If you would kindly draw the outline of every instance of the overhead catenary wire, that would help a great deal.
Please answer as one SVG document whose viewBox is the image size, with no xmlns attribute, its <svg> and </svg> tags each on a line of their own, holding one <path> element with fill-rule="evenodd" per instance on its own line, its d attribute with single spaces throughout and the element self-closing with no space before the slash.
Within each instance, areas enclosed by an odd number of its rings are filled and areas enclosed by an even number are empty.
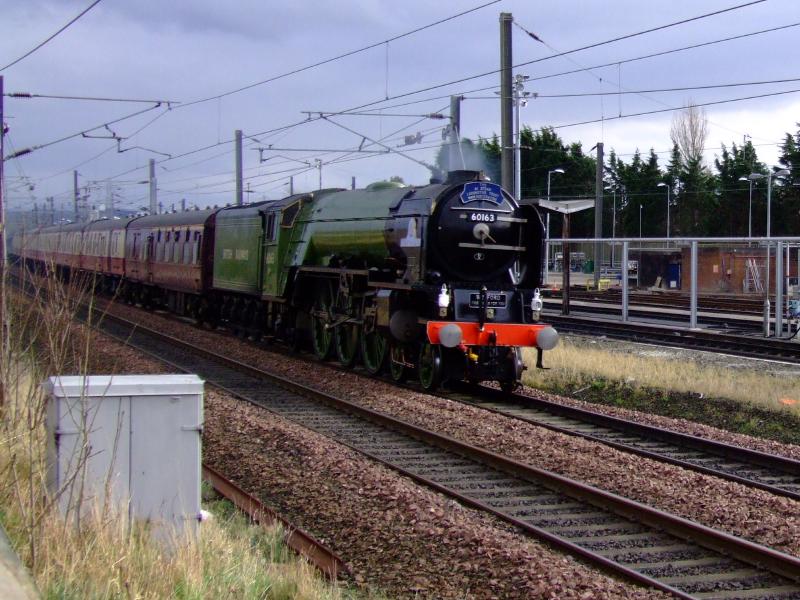
<svg viewBox="0 0 800 600">
<path fill-rule="evenodd" d="M 26 148 L 5 157 L 5 159 L 14 158 L 20 156 L 26 155 L 34 151 L 45 148 L 74 138 L 83 136 L 99 129 L 106 128 L 113 124 L 144 114 L 161 106 L 161 102 L 153 106 L 101 124 L 51 141 Z"/>
<path fill-rule="evenodd" d="M 187 102 L 180 107 L 186 107 L 219 99 L 269 83 L 355 55 L 384 45 L 458 18 L 500 2 L 502 0 L 491 0 L 491 1 L 474 7 L 403 33 L 369 45 L 328 58 L 306 66 L 297 68 L 281 74 L 219 94 Z"/>
<path fill-rule="evenodd" d="M 753 1 L 686 19 L 670 23 L 646 30 L 633 33 L 568 51 L 562 54 L 568 54 L 633 37 L 721 14 L 760 3 L 766 0 L 755 0 Z M 337 114 L 343 114 L 392 100 L 443 87 L 498 73 L 499 69 L 433 86 L 429 86 L 414 91 L 396 95 L 386 99 L 367 103 L 341 111 Z M 174 160 L 221 145 L 233 142 L 233 138 L 176 155 L 167 160 Z M 308 119 L 255 134 L 253 135 L 262 135 L 276 131 L 292 128 L 319 119 L 319 117 Z M 217 99 L 238 91 L 242 91 L 254 86 L 251 85 L 223 94 L 196 101 L 183 103 L 177 108 L 183 108 L 202 101 Z M 556 58 L 556 55 L 526 62 L 515 66 L 517 67 L 535 62 Z M 344 55 L 313 64 L 307 68 L 321 65 L 344 56 Z M 131 173 L 134 169 L 116 175 L 111 179 Z M 471 9 L 476 10 L 494 3 L 490 3 Z M 376 48 L 387 40 L 371 45 Z M 447 18 L 452 19 L 467 13 L 466 12 Z M 418 30 L 414 30 L 401 35 L 410 35 Z M 285 77 L 295 72 L 290 72 L 277 77 Z M 273 78 L 258 83 L 258 85 L 269 82 Z M 435 25 L 431 24 L 422 28 L 417 28 L 420 30 Z"/>
<path fill-rule="evenodd" d="M 58 30 L 32 49 L 12 62 L 0 68 L 0 72 L 1 72 L 20 62 L 41 48 L 69 27 L 96 6 L 102 0 L 95 0 L 91 4 Z"/>
<path fill-rule="evenodd" d="M 53 174 L 37 179 L 39 182 L 48 180 L 71 172 L 118 148 L 117 143 L 115 143 L 97 154 L 69 168 Z M 167 107 L 165 110 L 157 115 L 134 132 L 126 136 L 123 136 L 123 139 L 131 139 L 139 133 L 169 112 L 171 108 Z"/>
<path fill-rule="evenodd" d="M 331 165 L 358 160 L 375 156 L 375 153 L 368 156 L 361 155 L 348 158 L 354 152 L 347 150 L 343 155 L 325 163 L 327 165 Z M 234 183 L 234 179 L 229 179 L 219 182 L 210 183 L 190 188 L 185 188 L 179 192 L 187 193 L 191 193 L 195 190 L 205 188 Z M 274 171 L 249 177 L 245 180 L 249 182 L 255 179 L 266 177 L 281 173 L 289 173 L 292 169 L 280 171 Z M 404 129 L 411 127 L 419 123 L 412 123 L 383 137 L 380 141 L 390 140 L 395 135 Z M 436 145 L 422 146 L 406 150 L 407 152 L 426 150 L 440 146 L 437 143 Z M 315 169 L 317 167 L 295 167 L 295 169 L 299 169 L 300 173 L 295 173 L 295 175 L 301 174 Z M 207 194 L 215 194 L 225 193 L 225 190 L 218 190 L 214 192 L 207 192 Z M 278 164 L 288 164 L 288 160 Z M 174 183 L 187 180 L 186 179 L 171 182 Z M 227 173 L 223 173 L 216 176 L 223 176 Z"/>
<path fill-rule="evenodd" d="M 157 103 L 166 104 L 170 106 L 174 104 L 180 104 L 180 102 L 161 99 L 145 99 L 123 98 L 100 97 L 86 96 L 42 94 L 23 92 L 11 92 L 2 94 L 6 97 L 18 99 L 54 99 L 84 101 L 92 101 L 124 103 Z"/>
<path fill-rule="evenodd" d="M 387 101 L 402 98 L 462 82 L 498 73 L 499 69 L 488 72 L 479 74 L 440 84 L 433 86 L 429 86 L 416 90 L 396 95 L 386 99 L 375 101 L 340 111 L 332 114 L 344 114 L 372 106 L 382 104 Z M 750 2 L 731 7 L 725 9 L 670 23 L 654 28 L 630 34 L 590 45 L 590 47 L 595 47 L 599 45 L 605 44 L 643 34 L 649 32 L 664 29 L 688 22 L 710 17 L 726 12 L 746 7 L 764 1 L 759 0 L 755 2 Z M 732 37 L 687 47 L 667 51 L 666 53 L 678 51 L 731 40 L 794 26 L 800 25 L 799 23 L 779 27 Z M 165 160 L 174 160 L 220 146 L 226 144 L 232 143 L 234 139 L 229 139 L 181 153 L 175 155 L 171 158 Z M 264 135 L 272 132 L 289 130 L 307 123 L 319 120 L 319 117 L 300 121 L 255 134 L 253 135 Z M 515 68 L 535 62 L 556 58 L 558 56 L 550 56 L 515 65 Z M 112 177 L 112 179 L 128 174 L 138 169 L 136 168 L 127 170 Z M 563 54 L 568 54 L 576 52 L 587 47 L 576 49 L 568 51 Z M 641 60 L 645 57 L 636 57 L 628 60 Z M 185 107 L 192 103 L 184 103 L 178 107 Z M 660 55 L 664 53 L 656 53 L 650 56 Z M 609 64 L 616 64 L 621 61 L 615 61 Z M 552 77 L 550 76 L 544 76 L 540 78 Z M 409 35 L 413 32 L 409 32 L 405 35 Z M 458 15 L 456 15 L 450 18 L 454 18 Z M 420 102 L 419 100 L 412 103 Z M 484 5 L 475 9 L 476 10 Z"/>
<path fill-rule="evenodd" d="M 604 98 L 608 95 L 614 95 L 618 98 L 619 104 L 619 116 L 622 117 L 622 106 L 621 101 L 624 94 L 630 92 L 627 90 L 623 91 L 621 80 L 621 72 L 622 62 L 616 64 L 618 76 L 616 82 L 606 79 L 594 72 L 593 68 L 588 68 L 582 65 L 570 55 L 565 58 L 580 68 L 579 72 L 584 72 L 591 75 L 601 83 L 614 84 L 617 86 L 616 92 L 612 94 L 599 93 L 595 95 L 600 97 L 601 105 L 601 128 L 604 128 L 605 121 L 604 117 L 603 102 Z M 515 25 L 536 41 L 544 45 L 557 56 L 561 56 L 563 54 L 540 37 L 529 31 L 518 23 L 514 22 Z M 631 92 L 660 106 L 669 107 L 667 103 L 655 98 L 650 97 L 647 92 L 638 92 Z M 711 122 L 719 127 L 738 134 L 743 132 Z M 586 97 L 590 94 L 584 94 Z"/>
<path fill-rule="evenodd" d="M 667 50 L 613 61 L 572 70 L 530 77 L 529 82 L 538 81 L 566 76 L 583 72 L 589 70 L 604 68 L 644 60 L 732 41 L 779 31 L 800 26 L 800 21 L 789 24 L 778 26 L 738 35 L 721 38 L 701 43 L 684 46 Z M 399 108 L 449 98 L 452 94 L 447 94 L 374 108 L 368 110 L 385 110 Z M 456 95 L 465 95 L 474 93 L 499 89 L 499 85 L 493 85 L 460 92 Z M 499 71 L 493 71 L 470 79 L 496 74 Z M 514 65 L 513 69 L 517 69 L 530 63 L 526 62 Z M 398 95 L 388 100 L 400 99 Z M 372 104 L 383 103 L 383 99 Z M 339 114 L 348 114 L 348 111 L 344 111 Z M 439 87 L 444 87 L 450 84 L 443 84 Z M 426 88 L 422 91 L 428 91 L 432 88 Z"/>
<path fill-rule="evenodd" d="M 800 26 L 799 22 L 720 39 L 630 58 L 585 68 L 554 74 L 532 77 L 530 81 L 546 79 L 580 72 L 590 69 L 600 68 L 624 63 L 642 60 L 673 53 L 763 34 Z M 660 30 L 760 3 L 765 0 L 758 0 L 717 11 L 674 22 L 653 28 L 571 50 L 558 54 L 528 61 L 514 65 L 515 69 L 523 66 L 556 58 L 577 52 L 584 49 L 591 48 L 651 32 Z M 333 113 L 326 113 L 330 115 L 344 115 L 386 102 L 445 87 L 499 73 L 499 69 L 490 71 L 395 95 L 384 100 L 378 100 Z M 388 107 L 382 106 L 371 109 L 375 111 L 401 107 L 449 97 L 450 95 L 431 98 L 393 105 Z M 497 88 L 496 85 L 463 93 L 471 93 Z M 309 117 L 304 123 L 318 120 L 322 117 Z"/>
<path fill-rule="evenodd" d="M 679 107 L 670 107 L 666 108 L 627 114 L 611 117 L 606 117 L 602 119 L 595 119 L 566 124 L 554 125 L 550 127 L 553 129 L 560 129 L 601 122 L 602 121 L 610 121 L 675 111 L 684 110 L 684 106 Z M 723 104 L 783 95 L 791 94 L 800 92 L 800 89 L 788 90 L 763 94 L 699 103 L 693 103 L 694 106 L 699 107 Z"/>
<path fill-rule="evenodd" d="M 670 23 L 582 46 L 553 55 L 539 58 L 513 65 L 514 69 L 524 66 L 549 60 L 629 39 L 650 33 L 663 30 L 737 10 L 761 3 L 767 0 L 753 0 L 753 1 Z M 393 100 L 476 79 L 500 73 L 500 68 L 469 76 L 464 77 L 439 84 L 424 87 L 416 90 L 395 95 L 384 100 L 374 101 L 339 112 L 340 114 L 361 109 L 381 103 L 387 100 Z M 616 65 L 619 60 L 609 64 Z"/>
<path fill-rule="evenodd" d="M 229 140 L 220 143 L 207 146 L 200 148 L 181 154 L 176 155 L 174 158 L 175 159 L 181 158 L 195 153 L 204 151 L 222 144 L 230 143 L 234 140 Z M 283 131 L 288 131 L 295 127 L 297 127 L 310 121 L 300 122 L 296 123 L 276 129 Z M 714 13 L 708 13 L 711 14 L 718 14 L 721 12 L 725 12 L 746 6 L 749 6 L 758 2 L 751 2 L 749 3 L 740 5 L 735 7 L 731 7 L 722 11 L 717 11 Z M 363 106 L 368 106 L 381 103 L 387 100 L 382 100 L 377 102 L 369 104 Z M 668 27 L 675 24 L 669 24 L 654 29 L 658 29 Z M 708 15 L 702 15 L 689 20 L 695 20 L 703 17 Z M 425 90 L 419 90 L 412 93 L 420 93 L 420 91 L 424 91 L 431 88 L 425 88 Z M 340 114 L 346 114 L 347 111 L 340 111 L 339 115 Z M 686 22 L 687 20 L 677 22 L 679 23 Z M 260 134 L 255 135 L 263 135 L 264 131 Z M 125 173 L 130 172 L 137 169 L 134 169 Z M 614 64 L 615 64 L 620 61 L 615 61 Z M 397 98 L 401 96 L 397 96 L 396 96 L 393 98 Z M 122 176 L 122 174 L 119 175 L 114 177 Z M 498 71 L 494 71 L 491 73 L 495 73 Z M 402 96 L 405 96 L 409 94 L 404 94 Z M 556 58 L 554 57 L 546 57 L 549 58 Z M 611 43 L 609 41 L 604 43 Z M 629 34 L 632 35 L 637 35 L 635 34 Z M 573 50 L 572 52 L 578 50 Z M 159 161 L 160 163 L 164 161 Z"/>
<path fill-rule="evenodd" d="M 491 1 L 414 29 L 367 46 L 300 68 L 275 76 L 259 82 L 207 98 L 196 100 L 178 105 L 178 107 L 185 107 L 221 98 L 302 72 L 380 46 L 403 38 L 471 13 L 499 2 L 501 0 L 491 0 Z M 99 2 L 101 0 L 97 0 L 92 5 L 51 38 L 55 36 Z M 218 142 L 219 145 L 233 141 Z M 183 154 L 173 158 L 179 158 L 187 154 Z M 14 62 L 19 62 L 23 57 Z"/>
<path fill-rule="evenodd" d="M 326 165 L 335 164 L 342 162 L 348 162 L 365 158 L 363 155 L 354 157 L 346 160 L 345 159 L 356 151 L 356 149 L 342 149 L 343 155 L 325 163 Z M 388 134 L 378 141 L 391 141 L 395 135 L 407 128 L 415 126 L 426 119 L 421 119 L 420 121 L 412 123 L 406 126 Z M 195 189 L 199 189 L 205 187 L 211 187 L 233 183 L 234 179 L 228 179 L 222 182 L 211 183 L 184 189 L 187 193 Z M 256 178 L 274 175 L 280 173 L 289 173 L 292 169 L 280 171 L 272 171 L 247 178 L 246 181 L 251 181 Z M 422 146 L 406 150 L 407 152 L 431 149 L 439 146 L 438 142 L 436 145 L 428 146 Z M 170 183 L 177 183 L 189 180 L 196 180 L 192 177 L 178 180 L 174 180 Z M 295 167 L 302 172 L 313 170 L 305 167 Z M 221 173 L 212 176 L 217 177 L 224 176 L 229 173 Z M 278 162 L 276 166 L 289 163 L 289 161 Z M 437 127 L 425 132 L 441 130 L 441 128 Z M 379 152 L 376 154 L 389 154 L 388 149 L 383 152 Z M 315 156 L 325 156 L 326 152 Z M 340 153 L 338 150 L 330 153 Z M 313 159 L 313 156 L 303 158 Z M 252 170 L 259 167 L 255 167 L 247 170 Z M 214 193 L 223 193 L 220 191 Z M 373 145 L 371 141 L 369 145 Z"/>
<path fill-rule="evenodd" d="M 682 91 L 691 91 L 738 87 L 768 85 L 772 84 L 796 82 L 800 81 L 800 77 L 796 78 L 792 78 L 772 80 L 717 84 L 678 87 L 664 88 L 657 88 L 641 90 L 634 90 L 599 92 L 560 93 L 555 94 L 539 93 L 535 93 L 532 97 L 536 99 L 581 97 L 602 96 L 614 96 L 623 94 L 664 93 Z M 464 99 L 473 99 L 496 100 L 497 96 L 465 96 Z"/>
</svg>

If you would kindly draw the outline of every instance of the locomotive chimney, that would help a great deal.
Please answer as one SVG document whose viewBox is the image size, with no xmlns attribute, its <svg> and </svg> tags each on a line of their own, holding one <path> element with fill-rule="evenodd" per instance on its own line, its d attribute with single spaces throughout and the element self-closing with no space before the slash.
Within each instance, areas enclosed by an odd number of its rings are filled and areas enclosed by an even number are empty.
<svg viewBox="0 0 800 600">
<path fill-rule="evenodd" d="M 482 171 L 470 170 L 456 170 L 448 172 L 445 184 L 456 184 L 474 181 L 488 181 L 488 179 Z"/>
</svg>

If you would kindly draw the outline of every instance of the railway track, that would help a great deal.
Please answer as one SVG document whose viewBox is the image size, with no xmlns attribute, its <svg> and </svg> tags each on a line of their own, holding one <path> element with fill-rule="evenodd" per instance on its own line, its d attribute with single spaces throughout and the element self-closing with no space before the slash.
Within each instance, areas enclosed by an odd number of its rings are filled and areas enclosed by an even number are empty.
<svg viewBox="0 0 800 600">
<path fill-rule="evenodd" d="M 763 297 L 735 297 L 702 294 L 698 298 L 698 309 L 741 315 L 761 316 L 763 312 Z M 688 310 L 690 306 L 689 295 L 670 292 L 663 294 L 631 291 L 629 297 L 630 305 L 639 306 L 667 307 L 684 309 Z M 578 289 L 570 289 L 570 300 L 607 303 L 619 305 L 622 297 L 621 291 L 612 289 L 601 292 Z M 562 299 L 562 294 L 560 290 L 549 290 L 545 292 L 545 298 Z"/>
<path fill-rule="evenodd" d="M 102 327 L 117 338 L 178 368 L 196 373 L 217 387 L 330 437 L 468 505 L 490 512 L 547 542 L 621 576 L 684 598 L 730 598 L 739 597 L 800 598 L 800 559 L 752 543 L 476 447 L 449 438 L 275 376 L 107 314 Z"/>
<path fill-rule="evenodd" d="M 718 330 L 733 333 L 758 334 L 763 328 L 763 298 L 732 299 L 728 296 L 711 296 L 706 295 L 698 297 L 698 322 Z M 632 317 L 642 319 L 661 320 L 667 323 L 673 321 L 679 327 L 686 327 L 690 313 L 689 299 L 685 296 L 673 294 L 658 295 L 630 292 L 628 313 Z M 570 297 L 571 311 L 619 317 L 621 309 L 621 294 L 615 291 L 599 292 L 580 290 L 571 290 Z M 560 314 L 562 301 L 561 291 L 547 291 L 544 301 L 545 314 Z"/>
<path fill-rule="evenodd" d="M 443 395 L 448 399 L 459 401 L 555 431 L 601 443 L 621 450 L 767 491 L 773 494 L 800 500 L 800 461 L 639 423 L 578 408 L 547 401 L 520 394 L 505 396 L 493 389 L 484 388 L 476 395 L 474 390 Z"/>
<path fill-rule="evenodd" d="M 763 326 L 763 316 L 746 313 L 721 312 L 698 307 L 698 323 L 718 329 L 751 334 L 760 332 Z M 671 322 L 680 327 L 686 327 L 689 320 L 690 313 L 689 309 L 665 305 L 654 305 L 634 303 L 630 303 L 628 313 L 631 318 L 658 320 L 667 323 Z M 619 317 L 621 310 L 621 303 L 599 302 L 571 299 L 570 306 L 571 315 L 578 312 Z M 561 299 L 551 300 L 544 301 L 544 314 L 561 314 Z"/>
<path fill-rule="evenodd" d="M 343 560 L 324 544 L 302 529 L 297 527 L 285 519 L 237 486 L 210 465 L 204 464 L 202 468 L 202 478 L 218 492 L 251 518 L 255 522 L 261 524 L 279 524 L 283 526 L 285 531 L 284 540 L 287 546 L 305 558 L 330 580 L 336 581 L 341 574 L 350 572 Z"/>
<path fill-rule="evenodd" d="M 615 321 L 577 315 L 563 316 L 550 311 L 543 315 L 543 319 L 554 326 L 561 332 L 584 334 L 595 337 L 606 336 L 610 338 L 722 353 L 751 358 L 778 360 L 793 363 L 800 363 L 800 342 L 722 333 L 715 331 L 680 329 L 667 325 Z"/>
</svg>

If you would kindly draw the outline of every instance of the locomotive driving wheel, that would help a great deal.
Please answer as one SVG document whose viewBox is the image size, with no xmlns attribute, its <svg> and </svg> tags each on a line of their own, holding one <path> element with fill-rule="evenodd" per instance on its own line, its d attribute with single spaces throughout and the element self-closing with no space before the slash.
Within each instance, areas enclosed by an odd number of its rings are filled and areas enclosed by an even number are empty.
<svg viewBox="0 0 800 600">
<path fill-rule="evenodd" d="M 426 341 L 421 346 L 419 354 L 418 369 L 419 380 L 423 388 L 428 391 L 432 391 L 438 388 L 441 383 L 442 377 L 442 359 L 441 346 L 437 344 L 432 344 Z"/>
<path fill-rule="evenodd" d="M 342 366 L 349 368 L 355 363 L 360 347 L 360 326 L 353 323 L 343 323 L 335 328 L 334 339 L 334 343 L 338 360 Z"/>
<path fill-rule="evenodd" d="M 314 353 L 320 360 L 324 360 L 328 358 L 331 352 L 333 336 L 333 331 L 328 328 L 329 320 L 329 312 L 332 300 L 329 286 L 325 282 L 317 290 L 316 298 L 311 313 L 311 329 L 312 345 Z"/>
<path fill-rule="evenodd" d="M 362 360 L 367 371 L 371 375 L 375 375 L 381 372 L 385 364 L 388 352 L 388 343 L 385 337 L 375 328 L 368 332 L 363 327 L 360 340 Z"/>
<path fill-rule="evenodd" d="M 344 368 L 351 368 L 357 360 L 360 349 L 361 326 L 360 322 L 362 310 L 359 300 L 351 295 L 352 283 L 346 276 L 342 275 L 339 282 L 333 313 L 336 325 L 334 331 L 334 345 L 338 361 Z"/>
</svg>

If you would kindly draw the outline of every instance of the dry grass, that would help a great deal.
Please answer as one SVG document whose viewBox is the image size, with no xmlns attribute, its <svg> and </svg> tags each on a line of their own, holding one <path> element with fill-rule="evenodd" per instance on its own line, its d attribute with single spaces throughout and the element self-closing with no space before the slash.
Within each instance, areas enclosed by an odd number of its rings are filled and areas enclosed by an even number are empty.
<svg viewBox="0 0 800 600">
<path fill-rule="evenodd" d="M 535 370 L 535 352 L 528 352 L 526 362 L 530 368 L 525 373 L 524 382 L 528 385 L 548 389 L 560 388 L 598 379 L 641 387 L 684 393 L 700 394 L 710 398 L 723 398 L 753 404 L 763 408 L 787 410 L 800 414 L 800 378 L 776 375 L 756 368 L 740 369 L 676 359 L 610 351 L 601 347 L 595 347 L 579 339 L 565 337 L 557 348 L 545 354 L 545 364 L 549 370 Z"/>
<path fill-rule="evenodd" d="M 56 502 L 59 491 L 47 490 L 44 416 L 45 400 L 39 384 L 48 374 L 81 373 L 88 360 L 91 337 L 72 321 L 77 299 L 85 297 L 84 290 L 76 290 L 52 297 L 44 306 L 9 293 L 12 317 L 9 340 L 0 359 L 0 376 L 5 396 L 0 406 L 0 517 L 18 553 L 31 572 L 44 598 L 177 598 L 340 599 L 353 596 L 352 592 L 328 585 L 305 562 L 290 554 L 281 541 L 283 532 L 254 526 L 223 502 L 205 506 L 217 516 L 202 524 L 199 539 L 177 539 L 168 550 L 154 539 L 143 524 L 129 522 L 108 507 L 94 506 L 77 527 L 60 513 Z"/>
<path fill-rule="evenodd" d="M 234 514 L 205 521 L 199 540 L 183 539 L 174 553 L 164 553 L 160 545 L 153 542 L 142 525 L 129 527 L 124 519 L 103 519 L 97 514 L 85 521 L 80 534 L 71 528 L 65 528 L 63 519 L 53 511 L 43 521 L 35 579 L 46 598 L 203 598 L 281 599 L 298 598 L 335 600 L 344 597 L 340 591 L 325 584 L 306 563 L 288 555 L 281 541 L 282 531 L 275 529 L 268 531 L 247 524 L 243 517 Z"/>
</svg>

